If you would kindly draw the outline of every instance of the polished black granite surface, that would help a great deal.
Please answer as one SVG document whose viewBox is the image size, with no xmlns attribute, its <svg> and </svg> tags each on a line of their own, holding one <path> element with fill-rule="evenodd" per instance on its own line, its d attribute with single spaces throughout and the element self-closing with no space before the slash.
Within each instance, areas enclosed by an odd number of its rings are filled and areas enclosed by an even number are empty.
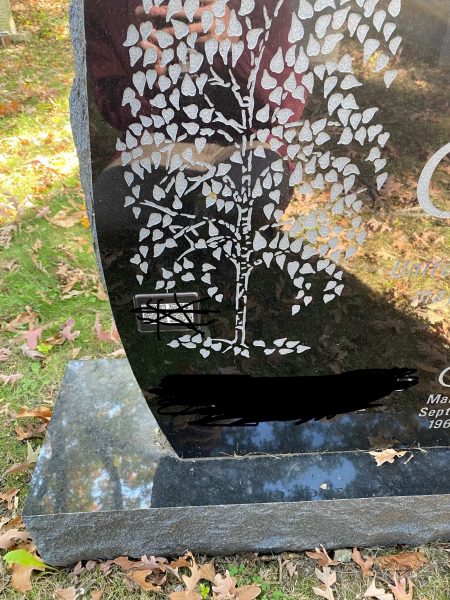
<svg viewBox="0 0 450 600">
<path fill-rule="evenodd" d="M 448 88 L 450 84 L 450 6 L 447 0 L 304 2 L 297 0 L 225 0 L 204 4 L 140 0 L 84 0 L 79 42 L 87 44 L 76 102 L 87 138 L 78 135 L 84 185 L 91 205 L 99 255 L 114 316 L 131 368 L 160 428 L 180 457 L 209 457 L 262 452 L 285 453 L 366 449 L 377 443 L 440 446 L 450 443 L 450 419 L 421 414 L 430 396 L 447 391 L 437 380 L 448 366 L 448 170 L 446 160 L 449 149 Z"/>
<path fill-rule="evenodd" d="M 413 449 L 395 463 L 377 467 L 373 458 L 367 452 L 341 451 L 332 442 L 341 436 L 348 443 L 349 416 L 335 426 L 334 433 L 328 437 L 328 448 L 324 441 L 327 437 L 300 436 L 304 443 L 302 454 L 277 455 L 278 446 L 260 441 L 263 454 L 236 458 L 231 456 L 199 460 L 180 460 L 164 441 L 136 383 L 126 360 L 71 361 L 65 376 L 56 408 L 33 478 L 25 510 L 26 514 L 39 515 L 64 513 L 97 512 L 168 507 L 312 501 L 378 497 L 450 494 L 448 448 Z M 355 434 L 362 419 L 358 417 L 352 425 Z M 363 428 L 361 439 L 368 432 Z M 274 438 L 268 434 L 265 442 Z"/>
</svg>

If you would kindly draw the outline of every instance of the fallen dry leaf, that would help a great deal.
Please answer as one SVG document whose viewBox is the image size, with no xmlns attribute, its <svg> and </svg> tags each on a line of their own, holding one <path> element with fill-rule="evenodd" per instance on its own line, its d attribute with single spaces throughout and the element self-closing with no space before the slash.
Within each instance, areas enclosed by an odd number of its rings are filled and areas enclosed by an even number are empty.
<svg viewBox="0 0 450 600">
<path fill-rule="evenodd" d="M 33 428 L 33 425 L 29 425 L 25 428 L 20 426 L 16 427 L 15 430 L 19 440 L 22 441 L 39 437 L 46 431 L 47 424 L 45 423 Z"/>
<path fill-rule="evenodd" d="M 84 572 L 85 570 L 81 561 L 79 561 L 75 566 L 72 571 L 73 574 L 77 576 Z"/>
<path fill-rule="evenodd" d="M 13 385 L 18 381 L 23 378 L 23 375 L 18 373 L 19 374 L 13 374 L 9 375 L 1 374 L 0 376 L 0 380 L 3 384 L 4 385 Z"/>
<path fill-rule="evenodd" d="M 61 336 L 66 340 L 70 342 L 72 342 L 79 337 L 80 333 L 80 331 L 72 331 L 73 327 L 75 326 L 75 322 L 74 319 L 68 319 L 61 330 Z"/>
<path fill-rule="evenodd" d="M 11 259 L 13 260 L 3 262 L 1 267 L 3 271 L 9 272 L 13 272 L 19 268 L 19 264 L 15 259 Z"/>
<path fill-rule="evenodd" d="M 101 600 L 101 599 L 103 595 L 103 590 L 96 590 L 91 593 L 91 600 Z"/>
<path fill-rule="evenodd" d="M 73 587 L 67 588 L 59 588 L 55 590 L 55 592 L 56 596 L 62 600 L 76 600 L 77 592 L 76 593 L 76 588 L 72 586 Z"/>
<path fill-rule="evenodd" d="M 11 583 L 13 588 L 22 593 L 26 593 L 32 590 L 31 577 L 32 571 L 35 569 L 32 567 L 27 567 L 20 565 L 13 565 Z"/>
<path fill-rule="evenodd" d="M 64 228 L 70 228 L 79 223 L 83 215 L 78 212 L 73 212 L 67 209 L 63 209 L 59 211 L 54 217 L 49 219 L 52 224 Z"/>
<path fill-rule="evenodd" d="M 406 451 L 397 451 L 393 449 L 387 449 L 380 451 L 372 451 L 368 453 L 373 456 L 377 464 L 377 466 L 381 466 L 386 463 L 394 463 L 395 459 L 405 456 Z"/>
<path fill-rule="evenodd" d="M 374 576 L 375 574 L 371 569 L 374 564 L 374 560 L 370 557 L 367 558 L 367 560 L 364 560 L 359 550 L 355 547 L 352 552 L 352 559 L 361 569 L 362 573 L 364 577 Z"/>
<path fill-rule="evenodd" d="M 0 530 L 0 549 L 4 550 L 8 550 L 14 546 L 15 546 L 18 541 L 26 541 L 30 535 L 26 531 L 22 531 L 18 529 L 9 529 L 5 531 Z"/>
<path fill-rule="evenodd" d="M 230 600 L 234 599 L 239 600 L 253 600 L 259 596 L 261 592 L 261 589 L 255 585 L 247 585 L 240 588 L 236 588 L 236 579 L 230 576 L 229 571 L 226 571 L 225 575 L 217 574 L 214 578 L 212 588 L 214 600 Z"/>
<path fill-rule="evenodd" d="M 28 331 L 22 333 L 20 337 L 25 341 L 27 347 L 31 350 L 36 350 L 37 346 L 38 345 L 44 329 L 44 326 L 34 329 L 30 328 Z"/>
<path fill-rule="evenodd" d="M 297 565 L 293 562 L 288 560 L 284 560 L 286 561 L 283 561 L 282 565 L 286 570 L 288 574 L 291 579 L 296 573 L 297 575 Z"/>
<path fill-rule="evenodd" d="M 9 349 L 5 348 L 0 348 L 0 362 L 6 362 L 8 359 L 11 353 L 11 352 Z"/>
<path fill-rule="evenodd" d="M 52 414 L 52 410 L 48 407 L 42 406 L 35 409 L 30 409 L 25 407 L 20 409 L 15 418 L 22 418 L 35 417 L 47 422 L 49 422 L 51 418 Z"/>
<path fill-rule="evenodd" d="M 115 358 L 119 358 L 126 357 L 125 349 L 121 348 L 107 355 L 108 357 Z"/>
<path fill-rule="evenodd" d="M 32 249 L 33 253 L 37 253 L 42 249 L 43 245 L 42 241 L 40 239 L 36 239 L 35 243 L 33 244 Z"/>
<path fill-rule="evenodd" d="M 148 577 L 154 575 L 154 572 L 151 568 L 146 570 L 139 570 L 133 571 L 126 576 L 138 584 L 141 589 L 145 591 L 157 592 L 161 591 L 161 586 L 165 581 L 165 575 L 156 583 L 147 580 Z"/>
<path fill-rule="evenodd" d="M 24 356 L 25 356 L 35 361 L 38 361 L 43 360 L 46 358 L 44 354 L 36 350 L 31 349 L 26 345 L 28 344 L 23 344 L 20 348 Z"/>
<path fill-rule="evenodd" d="M 118 566 L 124 571 L 135 570 L 141 568 L 148 570 L 148 567 L 143 565 L 142 561 L 131 560 L 127 557 L 119 557 L 117 558 L 107 562 L 109 562 Z"/>
<path fill-rule="evenodd" d="M 31 575 L 33 570 L 44 571 L 46 567 L 43 563 L 42 567 L 37 565 L 29 566 L 25 566 L 18 564 L 13 564 L 9 567 L 12 571 L 11 583 L 13 588 L 22 593 L 25 593 L 32 590 Z M 36 549 L 34 545 L 30 544 L 22 544 L 20 547 L 26 550 L 41 562 L 41 559 L 38 558 L 36 554 Z"/>
<path fill-rule="evenodd" d="M 114 322 L 112 324 L 109 333 L 104 329 L 100 322 L 100 314 L 96 312 L 96 317 L 94 327 L 94 329 L 97 339 L 102 342 L 107 342 L 120 343 L 120 337 Z"/>
<path fill-rule="evenodd" d="M 335 566 L 339 564 L 338 562 L 331 559 L 323 545 L 321 545 L 320 548 L 315 548 L 315 551 L 306 551 L 305 554 L 310 558 L 319 562 L 319 565 L 323 567 L 327 566 Z"/>
<path fill-rule="evenodd" d="M 170 567 L 176 570 L 176 569 L 185 567 L 190 568 L 192 564 L 191 560 L 189 560 L 189 556 L 188 554 L 184 555 L 184 556 L 172 561 L 169 563 Z"/>
<path fill-rule="evenodd" d="M 323 571 L 315 567 L 315 574 L 318 579 L 322 582 L 323 586 L 321 587 L 313 587 L 313 591 L 316 595 L 324 598 L 327 600 L 335 600 L 334 593 L 331 587 L 336 584 L 336 573 L 327 566 L 323 566 Z"/>
<path fill-rule="evenodd" d="M 71 348 L 71 356 L 72 360 L 75 360 L 79 355 L 81 351 L 81 347 Z"/>
<path fill-rule="evenodd" d="M 190 576 L 182 575 L 182 580 L 186 587 L 186 590 L 179 592 L 174 592 L 169 595 L 170 600 L 201 600 L 203 597 L 194 590 L 200 580 L 204 579 L 213 583 L 215 576 L 216 576 L 213 562 L 207 563 L 202 565 L 198 565 L 193 557 L 192 553 L 188 552 L 177 561 L 170 563 L 170 568 L 187 567 L 191 572 Z"/>
<path fill-rule="evenodd" d="M 8 323 L 5 328 L 8 331 L 12 333 L 20 333 L 22 325 L 27 325 L 33 327 L 38 315 L 32 310 L 30 306 L 26 306 L 25 312 L 21 313 L 16 317 L 10 321 Z"/>
<path fill-rule="evenodd" d="M 44 218 L 49 216 L 50 212 L 50 208 L 49 206 L 45 206 L 43 207 L 37 211 L 36 216 L 36 218 Z"/>
<path fill-rule="evenodd" d="M 411 580 L 403 578 L 397 581 L 397 577 L 395 574 L 394 578 L 395 586 L 389 585 L 392 591 L 396 600 L 413 600 L 414 586 Z"/>
<path fill-rule="evenodd" d="M 380 556 L 374 560 L 375 564 L 381 569 L 387 571 L 398 571 L 402 572 L 413 571 L 418 571 L 423 566 L 429 562 L 427 558 L 420 552 L 405 552 L 395 555 Z"/>
<path fill-rule="evenodd" d="M 19 488 L 14 488 L 16 489 L 10 489 L 3 493 L 0 493 L 0 501 L 7 502 L 7 506 L 8 510 L 12 510 L 14 506 L 13 500 L 16 497 L 20 490 Z"/>
<path fill-rule="evenodd" d="M 394 600 L 394 596 L 390 593 L 386 593 L 384 589 L 376 587 L 376 581 L 374 577 L 369 587 L 364 594 L 363 598 L 373 598 L 377 600 Z"/>
<path fill-rule="evenodd" d="M 102 283 L 100 282 L 99 282 L 97 291 L 96 296 L 100 301 L 106 301 L 108 300 L 108 296 Z"/>
<path fill-rule="evenodd" d="M 39 446 L 35 451 L 27 440 L 27 458 L 25 462 L 18 464 L 13 465 L 5 470 L 4 474 L 8 474 L 17 473 L 23 471 L 29 468 L 34 466 L 38 459 L 41 448 Z"/>
</svg>

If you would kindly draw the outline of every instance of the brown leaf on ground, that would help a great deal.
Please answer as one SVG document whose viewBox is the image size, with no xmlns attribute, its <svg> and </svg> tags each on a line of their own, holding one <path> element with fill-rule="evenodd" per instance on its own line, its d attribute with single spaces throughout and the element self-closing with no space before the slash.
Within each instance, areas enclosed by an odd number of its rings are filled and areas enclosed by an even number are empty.
<svg viewBox="0 0 450 600">
<path fill-rule="evenodd" d="M 5 249 L 9 248 L 12 238 L 13 234 L 15 233 L 17 229 L 17 225 L 8 225 L 1 228 L 0 229 L 0 247 Z"/>
<path fill-rule="evenodd" d="M 363 598 L 372 598 L 378 600 L 395 600 L 392 594 L 387 592 L 382 588 L 376 588 L 376 579 L 374 578 L 371 583 L 369 587 L 364 594 Z"/>
<path fill-rule="evenodd" d="M 326 599 L 327 600 L 335 600 L 334 591 L 333 593 L 332 586 L 336 584 L 336 573 L 327 566 L 323 566 L 323 571 L 315 567 L 315 574 L 318 579 L 322 582 L 323 586 L 319 587 L 313 587 L 313 591 L 316 595 Z"/>
<path fill-rule="evenodd" d="M 14 502 L 13 501 L 15 497 L 16 497 L 20 490 L 19 488 L 14 488 L 16 489 L 10 489 L 3 493 L 0 493 L 0 501 L 7 502 L 7 506 L 8 510 L 12 510 L 14 506 Z"/>
<path fill-rule="evenodd" d="M 155 556 L 148 557 L 145 555 L 141 557 L 141 563 L 149 569 L 165 571 L 165 567 L 167 566 L 168 561 L 166 558 L 158 557 L 153 557 Z"/>
<path fill-rule="evenodd" d="M 30 328 L 28 331 L 21 333 L 20 338 L 25 341 L 27 347 L 31 350 L 36 350 L 37 346 L 38 345 L 44 329 L 44 326 L 36 328 Z"/>
<path fill-rule="evenodd" d="M 406 451 L 398 451 L 394 449 L 387 449 L 380 451 L 372 451 L 368 453 L 373 456 L 377 464 L 377 466 L 381 466 L 386 463 L 394 463 L 395 459 L 405 456 Z"/>
<path fill-rule="evenodd" d="M 74 212 L 69 209 L 62 209 L 53 217 L 48 219 L 53 225 L 64 228 L 70 228 L 74 226 L 79 223 L 83 215 L 80 214 L 80 212 Z"/>
<path fill-rule="evenodd" d="M 27 567 L 20 565 L 14 564 L 12 570 L 12 576 L 11 583 L 13 588 L 22 593 L 26 593 L 32 590 L 31 575 L 34 567 Z"/>
<path fill-rule="evenodd" d="M 43 360 L 47 357 L 42 353 L 38 351 L 30 349 L 26 344 L 25 344 L 20 347 L 23 355 L 35 361 L 38 361 Z"/>
<path fill-rule="evenodd" d="M 6 469 L 4 473 L 7 474 L 17 473 L 27 469 L 34 466 L 38 459 L 41 448 L 39 447 L 34 450 L 29 442 L 27 440 L 27 457 L 25 462 L 18 464 L 13 465 L 7 469 Z"/>
<path fill-rule="evenodd" d="M 87 571 L 91 571 L 95 569 L 97 565 L 97 561 L 93 560 L 88 560 L 85 567 Z"/>
<path fill-rule="evenodd" d="M 380 556 L 374 560 L 375 564 L 381 569 L 387 571 L 398 571 L 402 572 L 413 571 L 418 571 L 423 566 L 429 562 L 422 552 L 404 552 L 394 555 Z"/>
<path fill-rule="evenodd" d="M 323 545 L 321 545 L 320 548 L 315 548 L 315 551 L 305 551 L 306 556 L 307 556 L 313 560 L 318 561 L 320 566 L 324 567 L 335 566 L 339 564 L 338 562 L 331 559 Z"/>
<path fill-rule="evenodd" d="M 12 272 L 18 269 L 19 268 L 19 264 L 15 259 L 11 259 L 13 260 L 3 262 L 1 267 L 3 271 L 8 272 Z"/>
<path fill-rule="evenodd" d="M 96 296 L 100 301 L 106 301 L 108 300 L 108 296 L 102 283 L 100 282 L 99 282 L 97 291 Z"/>
<path fill-rule="evenodd" d="M 229 571 L 226 571 L 225 575 L 217 574 L 214 578 L 212 588 L 214 600 L 230 600 L 234 599 L 239 600 L 253 600 L 259 596 L 261 592 L 260 588 L 254 585 L 247 585 L 240 588 L 236 588 L 236 579 L 230 576 Z"/>
<path fill-rule="evenodd" d="M 142 561 L 131 560 L 126 557 L 119 557 L 108 562 L 111 564 L 114 564 L 120 567 L 124 571 L 134 570 L 141 569 L 149 570 L 148 566 L 143 565 Z"/>
<path fill-rule="evenodd" d="M 288 574 L 291 579 L 296 573 L 297 575 L 297 566 L 294 562 L 287 560 L 286 560 L 282 562 L 282 565 L 286 570 Z"/>
<path fill-rule="evenodd" d="M 38 315 L 27 305 L 25 311 L 21 313 L 16 317 L 10 321 L 8 323 L 5 328 L 8 332 L 15 333 L 20 333 L 22 325 L 27 325 L 33 327 Z"/>
<path fill-rule="evenodd" d="M 107 355 L 108 357 L 113 358 L 119 358 L 126 357 L 125 349 L 121 348 Z"/>
<path fill-rule="evenodd" d="M 50 421 L 52 414 L 52 410 L 46 406 L 42 406 L 35 409 L 30 409 L 25 407 L 21 408 L 15 418 L 22 418 L 35 417 L 40 419 L 46 422 Z"/>
<path fill-rule="evenodd" d="M 374 576 L 375 574 L 371 569 L 374 564 L 374 560 L 370 557 L 364 560 L 359 550 L 355 547 L 352 552 L 352 559 L 360 568 L 364 577 Z"/>
<path fill-rule="evenodd" d="M 174 569 L 183 568 L 183 567 L 190 568 L 192 564 L 192 560 L 189 560 L 189 555 L 184 555 L 184 556 L 170 562 L 169 566 Z"/>
<path fill-rule="evenodd" d="M 32 590 L 31 575 L 34 570 L 41 571 L 45 571 L 46 566 L 36 566 L 26 567 L 19 564 L 13 564 L 9 567 L 12 572 L 12 576 L 11 583 L 13 588 L 22 593 L 25 593 Z M 20 548 L 27 550 L 31 554 L 40 561 L 36 554 L 36 547 L 32 544 L 21 544 Z"/>
<path fill-rule="evenodd" d="M 0 529 L 0 549 L 4 550 L 8 550 L 14 546 L 15 546 L 18 541 L 26 541 L 29 537 L 28 532 L 17 529 L 9 529 L 5 531 Z"/>
<path fill-rule="evenodd" d="M 79 355 L 81 351 L 81 347 L 71 348 L 71 356 L 72 360 L 75 360 Z"/>
<path fill-rule="evenodd" d="M 100 314 L 96 312 L 96 317 L 94 325 L 94 329 L 97 339 L 102 342 L 110 342 L 120 344 L 120 337 L 114 322 L 112 324 L 109 332 L 104 329 L 100 322 Z"/>
<path fill-rule="evenodd" d="M 77 595 L 76 588 L 72 586 L 73 587 L 67 588 L 60 588 L 55 590 L 55 592 L 56 596 L 62 600 L 76 600 Z"/>
<path fill-rule="evenodd" d="M 102 597 L 104 592 L 102 591 L 104 590 L 96 590 L 91 593 L 91 600 L 101 600 Z"/>
<path fill-rule="evenodd" d="M 413 600 L 414 586 L 411 580 L 403 578 L 397 581 L 397 577 L 395 574 L 394 578 L 395 586 L 389 585 L 394 595 L 395 600 Z"/>
<path fill-rule="evenodd" d="M 69 341 L 67 342 L 72 342 L 79 337 L 80 333 L 80 331 L 72 331 L 73 327 L 75 326 L 75 322 L 74 319 L 68 319 L 64 325 L 61 330 L 61 335 L 63 339 Z"/>
<path fill-rule="evenodd" d="M 8 359 L 11 353 L 11 352 L 9 349 L 5 348 L 0 348 L 0 362 L 6 362 Z"/>
<path fill-rule="evenodd" d="M 27 428 L 19 426 L 15 428 L 16 433 L 20 441 L 36 438 L 41 436 L 41 434 L 45 432 L 47 428 L 47 424 L 45 423 L 33 428 L 33 425 L 28 425 Z"/>
<path fill-rule="evenodd" d="M 77 576 L 84 572 L 85 570 L 81 561 L 79 561 L 75 566 L 72 571 L 73 574 Z"/>
<path fill-rule="evenodd" d="M 36 214 L 36 218 L 44 218 L 49 216 L 50 212 L 50 207 L 48 206 L 44 206 L 38 210 Z"/>
<path fill-rule="evenodd" d="M 198 565 L 194 557 L 190 551 L 176 561 L 172 561 L 168 566 L 171 571 L 179 568 L 180 567 L 187 567 L 190 571 L 190 575 L 182 575 L 182 580 L 186 587 L 186 590 L 178 592 L 174 592 L 169 596 L 170 600 L 201 600 L 201 595 L 196 592 L 195 589 L 199 581 L 203 579 L 213 583 L 215 576 L 216 576 L 213 561 L 202 565 Z"/>
<path fill-rule="evenodd" d="M 10 467 L 7 468 L 4 472 L 4 474 L 12 474 L 21 472 L 33 467 L 35 463 L 23 462 L 25 463 L 19 463 L 15 464 Z"/>
<path fill-rule="evenodd" d="M 19 529 L 21 530 L 25 528 L 25 526 L 20 516 L 16 514 L 15 516 L 10 518 L 6 517 L 2 518 L 0 521 L 2 525 L 0 529 L 0 534 L 12 529 Z"/>
<path fill-rule="evenodd" d="M 35 242 L 32 247 L 32 251 L 33 253 L 37 253 L 42 249 L 43 245 L 42 241 L 38 238 Z"/>
<path fill-rule="evenodd" d="M 157 583 L 151 581 L 147 581 L 147 577 L 154 575 L 154 572 L 151 568 L 146 570 L 136 570 L 127 575 L 127 577 L 139 585 L 140 588 L 145 591 L 157 592 L 161 591 L 161 587 L 165 582 L 165 576 L 159 579 Z"/>
<path fill-rule="evenodd" d="M 3 385 L 13 385 L 18 381 L 23 378 L 23 374 L 13 374 L 9 375 L 3 374 L 0 375 L 0 381 L 1 381 Z"/>
</svg>

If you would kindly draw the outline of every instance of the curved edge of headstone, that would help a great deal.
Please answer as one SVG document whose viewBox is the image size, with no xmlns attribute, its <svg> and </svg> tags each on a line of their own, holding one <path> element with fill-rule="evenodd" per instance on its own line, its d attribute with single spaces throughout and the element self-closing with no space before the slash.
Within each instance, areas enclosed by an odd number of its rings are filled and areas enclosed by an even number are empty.
<svg viewBox="0 0 450 600">
<path fill-rule="evenodd" d="M 86 49 L 84 18 L 84 0 L 71 0 L 69 11 L 69 23 L 73 49 L 75 76 L 70 95 L 70 117 L 72 133 L 78 157 L 80 178 L 86 201 L 86 205 L 91 227 L 97 263 L 102 281 L 105 282 L 99 253 L 95 221 L 93 217 L 93 193 L 92 170 L 89 125 L 89 118 L 87 84 Z"/>
<path fill-rule="evenodd" d="M 33 538 L 39 540 L 39 551 L 46 563 L 56 566 L 68 566 L 80 560 L 112 559 L 122 555 L 137 558 L 143 555 L 177 556 L 188 550 L 206 555 L 225 556 L 243 552 L 264 552 L 301 551 L 323 545 L 328 549 L 349 547 L 392 546 L 397 544 L 416 545 L 450 538 L 450 524 L 449 517 L 450 495 L 437 496 L 385 497 L 342 500 L 242 505 L 230 505 L 132 510 L 90 513 L 55 514 L 46 516 L 25 516 L 24 520 Z"/>
</svg>

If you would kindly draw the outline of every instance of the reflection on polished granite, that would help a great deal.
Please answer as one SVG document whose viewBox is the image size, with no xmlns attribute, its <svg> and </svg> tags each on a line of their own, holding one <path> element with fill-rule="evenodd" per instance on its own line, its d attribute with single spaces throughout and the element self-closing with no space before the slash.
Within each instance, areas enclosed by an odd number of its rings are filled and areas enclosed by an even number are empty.
<svg viewBox="0 0 450 600">
<path fill-rule="evenodd" d="M 280 424 L 266 424 L 262 429 L 246 428 L 259 438 L 261 447 L 266 454 L 272 447 L 273 456 L 264 454 L 240 457 L 226 457 L 195 460 L 179 459 L 164 441 L 148 408 L 126 360 L 71 361 L 66 373 L 47 437 L 36 467 L 25 509 L 25 515 L 47 515 L 131 510 L 166 507 L 227 505 L 259 503 L 279 503 L 361 498 L 445 494 L 450 493 L 448 450 L 444 448 L 428 448 L 426 452 L 414 450 L 396 464 L 377 468 L 374 459 L 366 452 L 339 451 L 354 435 L 364 415 L 347 416 L 334 423 L 310 423 L 298 427 L 304 446 L 302 454 L 276 455 L 275 451 L 282 447 L 283 429 Z M 233 427 L 223 433 L 222 442 L 233 435 Z M 366 424 L 360 433 L 362 441 L 368 432 Z M 371 420 L 372 427 L 381 424 Z"/>
</svg>

